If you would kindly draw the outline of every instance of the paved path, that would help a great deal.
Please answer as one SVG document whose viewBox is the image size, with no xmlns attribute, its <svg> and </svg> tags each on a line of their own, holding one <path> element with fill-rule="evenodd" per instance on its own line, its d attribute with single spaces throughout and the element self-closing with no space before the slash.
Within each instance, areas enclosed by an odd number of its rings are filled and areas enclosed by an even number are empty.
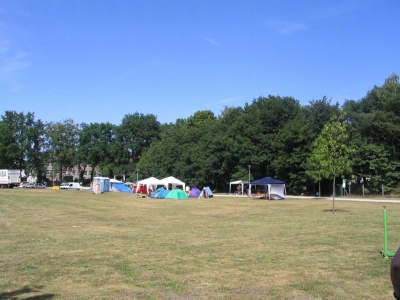
<svg viewBox="0 0 400 300">
<path fill-rule="evenodd" d="M 400 199 L 379 199 L 363 198 L 359 198 L 339 197 L 335 197 L 335 201 L 346 201 L 361 202 L 365 202 L 386 203 L 399 203 L 400 205 Z M 304 196 L 297 196 L 287 195 L 287 198 L 303 199 L 314 200 L 327 200 L 331 201 L 334 199 L 331 197 L 324 197 Z M 221 196 L 225 197 L 229 196 L 234 197 L 249 198 L 245 195 L 237 195 L 217 194 L 213 194 L 218 197 Z"/>
<path fill-rule="evenodd" d="M 344 201 L 363 202 L 368 202 L 387 203 L 400 203 L 400 199 L 378 199 L 364 198 L 360 198 L 340 197 L 335 197 L 335 201 Z M 291 198 L 297 198 L 321 200 L 328 200 L 332 201 L 334 199 L 331 197 L 317 197 L 297 196 L 293 196 L 289 195 L 286 197 Z"/>
</svg>

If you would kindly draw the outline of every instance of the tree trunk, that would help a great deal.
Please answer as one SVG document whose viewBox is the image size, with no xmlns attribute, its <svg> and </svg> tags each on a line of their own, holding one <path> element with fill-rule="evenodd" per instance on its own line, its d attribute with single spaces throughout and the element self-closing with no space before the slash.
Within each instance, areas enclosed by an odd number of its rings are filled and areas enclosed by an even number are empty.
<svg viewBox="0 0 400 300">
<path fill-rule="evenodd" d="M 335 212 L 335 176 L 333 179 L 333 207 L 332 211 Z"/>
<path fill-rule="evenodd" d="M 321 197 L 321 181 L 319 181 L 319 195 L 317 196 Z"/>
</svg>

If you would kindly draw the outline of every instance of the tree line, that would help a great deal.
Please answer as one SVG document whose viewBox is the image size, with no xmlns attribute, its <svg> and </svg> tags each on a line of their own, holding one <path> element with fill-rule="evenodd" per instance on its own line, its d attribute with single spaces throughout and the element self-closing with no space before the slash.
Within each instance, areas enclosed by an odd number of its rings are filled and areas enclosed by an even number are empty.
<svg viewBox="0 0 400 300">
<path fill-rule="evenodd" d="M 241 107 L 225 107 L 217 117 L 211 110 L 199 111 L 186 119 L 179 119 L 172 123 L 161 124 L 155 115 L 136 113 L 125 115 L 120 124 L 102 123 L 77 124 L 71 119 L 47 123 L 36 119 L 33 112 L 25 113 L 6 110 L 0 121 L 0 168 L 15 168 L 40 177 L 45 175 L 46 166 L 50 163 L 61 171 L 73 166 L 79 166 L 83 173 L 88 166 L 101 171 L 104 176 L 124 175 L 127 180 L 152 176 L 159 178 L 174 176 L 193 186 L 209 186 L 218 191 L 226 191 L 230 181 L 240 179 L 247 180 L 250 172 L 251 180 L 269 176 L 285 181 L 290 194 L 310 193 L 330 194 L 343 179 L 351 183 L 351 192 L 361 194 L 398 193 L 400 174 L 399 154 L 400 142 L 400 88 L 399 77 L 394 73 L 380 86 L 374 86 L 361 100 L 346 100 L 341 106 L 324 97 L 302 106 L 296 98 L 276 96 L 259 97 Z"/>
</svg>

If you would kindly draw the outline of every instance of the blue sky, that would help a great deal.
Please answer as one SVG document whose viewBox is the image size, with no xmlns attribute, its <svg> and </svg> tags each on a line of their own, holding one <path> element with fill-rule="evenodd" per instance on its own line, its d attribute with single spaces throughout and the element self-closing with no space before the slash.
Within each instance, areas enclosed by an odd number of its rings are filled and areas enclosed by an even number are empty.
<svg viewBox="0 0 400 300">
<path fill-rule="evenodd" d="M 35 112 L 36 118 L 46 122 L 55 122 L 70 118 L 77 123 L 108 122 L 119 125 L 125 114 L 133 113 L 154 114 L 161 123 L 175 122 L 179 118 L 187 118 L 200 110 L 211 110 L 217 115 L 227 106 L 241 107 L 260 96 L 277 95 L 294 97 L 304 106 L 311 100 L 326 96 L 334 103 L 348 99 L 359 100 L 376 85 L 382 85 L 385 79 L 393 73 L 400 75 L 400 1 L 394 0 L 148 0 L 0 0 L 0 90 L 1 116 L 7 109 L 22 112 Z"/>
</svg>

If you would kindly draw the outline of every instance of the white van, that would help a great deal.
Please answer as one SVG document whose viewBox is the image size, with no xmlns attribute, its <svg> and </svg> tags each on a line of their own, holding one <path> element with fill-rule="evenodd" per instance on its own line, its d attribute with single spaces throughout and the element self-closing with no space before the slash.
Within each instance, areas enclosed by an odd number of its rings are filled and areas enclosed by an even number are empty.
<svg viewBox="0 0 400 300">
<path fill-rule="evenodd" d="M 73 182 L 70 182 L 66 183 L 62 183 L 59 188 L 61 189 L 76 190 L 80 190 L 82 188 L 80 184 L 78 183 Z"/>
</svg>

